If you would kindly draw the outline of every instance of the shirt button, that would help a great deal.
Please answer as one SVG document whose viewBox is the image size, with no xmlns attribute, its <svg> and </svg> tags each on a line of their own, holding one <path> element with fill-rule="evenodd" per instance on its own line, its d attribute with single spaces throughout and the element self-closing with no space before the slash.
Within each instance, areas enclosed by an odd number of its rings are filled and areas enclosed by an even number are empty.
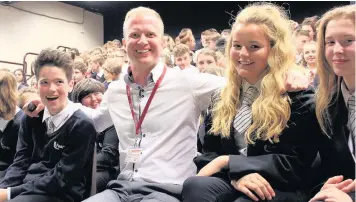
<svg viewBox="0 0 356 202">
<path fill-rule="evenodd" d="M 138 169 L 135 169 L 135 172 L 138 172 Z"/>
<path fill-rule="evenodd" d="M 147 135 L 143 134 L 142 136 L 145 137 Z"/>
</svg>

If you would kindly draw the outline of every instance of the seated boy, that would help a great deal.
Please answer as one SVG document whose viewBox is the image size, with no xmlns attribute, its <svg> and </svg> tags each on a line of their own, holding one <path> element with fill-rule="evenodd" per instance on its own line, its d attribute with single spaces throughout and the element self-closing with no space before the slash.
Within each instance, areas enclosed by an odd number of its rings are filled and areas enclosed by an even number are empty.
<svg viewBox="0 0 356 202">
<path fill-rule="evenodd" d="M 105 90 L 107 90 L 109 85 L 111 82 L 119 79 L 122 69 L 122 67 L 124 63 L 123 59 L 115 58 L 110 58 L 108 59 L 107 59 L 103 66 L 104 72 L 104 76 L 105 80 L 104 82 Z"/>
<path fill-rule="evenodd" d="M 91 176 L 96 132 L 92 123 L 83 112 L 79 110 L 79 106 L 69 101 L 67 97 L 72 85 L 73 60 L 66 53 L 56 50 L 47 49 L 42 51 L 35 61 L 35 75 L 38 81 L 38 87 L 41 100 L 45 107 L 45 109 L 39 113 L 37 117 L 24 116 L 21 122 L 21 126 L 18 137 L 17 150 L 15 155 L 14 162 L 10 165 L 4 178 L 0 180 L 0 187 L 5 189 L 0 189 L 0 201 L 21 202 L 74 202 L 83 200 L 84 196 L 88 194 L 88 184 L 91 183 Z"/>
</svg>

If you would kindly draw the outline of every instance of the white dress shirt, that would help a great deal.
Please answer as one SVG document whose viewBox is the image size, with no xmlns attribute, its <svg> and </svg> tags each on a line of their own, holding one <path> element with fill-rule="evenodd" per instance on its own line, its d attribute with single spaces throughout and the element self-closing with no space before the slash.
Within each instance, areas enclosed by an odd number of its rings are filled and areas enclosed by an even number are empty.
<svg viewBox="0 0 356 202">
<path fill-rule="evenodd" d="M 6 127 L 11 120 L 6 120 L 0 117 L 0 131 L 3 132 L 5 131 Z M 15 116 L 21 109 L 20 108 L 16 106 Z"/>
<path fill-rule="evenodd" d="M 162 183 L 178 184 L 182 185 L 187 178 L 196 175 L 196 167 L 192 159 L 197 155 L 197 135 L 199 124 L 199 118 L 201 111 L 206 110 L 211 103 L 211 97 L 214 92 L 224 86 L 227 82 L 224 78 L 208 74 L 187 74 L 180 70 L 171 68 L 167 68 L 166 74 L 153 99 L 141 128 L 142 133 L 140 147 L 142 150 L 142 155 L 139 163 L 134 164 L 125 162 L 126 155 L 129 148 L 132 148 L 135 142 L 135 125 L 131 114 L 126 91 L 126 83 L 129 83 L 131 90 L 134 111 L 137 117 L 140 116 L 145 106 L 155 84 L 162 73 L 164 66 L 163 62 L 159 62 L 151 72 L 153 82 L 148 83 L 148 85 L 141 87 L 134 83 L 130 83 L 128 75 L 126 75 L 124 80 L 113 81 L 105 93 L 99 110 L 83 109 L 93 119 L 96 129 L 99 132 L 114 124 L 119 140 L 120 164 L 120 171 L 119 179 Z"/>
<path fill-rule="evenodd" d="M 52 133 L 58 130 L 73 114 L 76 111 L 80 108 L 81 108 L 81 104 L 79 103 L 73 103 L 73 102 L 69 100 L 66 102 L 68 102 L 65 108 L 60 112 L 55 115 L 52 116 L 49 112 L 47 108 L 48 107 L 45 107 L 43 117 L 42 122 L 45 122 L 47 119 L 51 119 L 49 120 L 52 121 L 55 127 Z M 46 122 L 47 128 L 49 128 L 48 122 Z"/>
</svg>

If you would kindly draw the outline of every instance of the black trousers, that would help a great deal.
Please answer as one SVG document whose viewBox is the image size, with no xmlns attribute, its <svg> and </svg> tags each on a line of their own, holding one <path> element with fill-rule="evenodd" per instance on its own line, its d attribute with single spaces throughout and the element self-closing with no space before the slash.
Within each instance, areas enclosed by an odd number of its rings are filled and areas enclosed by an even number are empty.
<svg viewBox="0 0 356 202">
<path fill-rule="evenodd" d="M 97 172 L 96 175 L 96 181 L 97 193 L 99 193 L 105 190 L 108 183 L 112 180 L 111 177 L 108 172 Z"/>
<path fill-rule="evenodd" d="M 183 202 L 220 202 L 252 202 L 254 201 L 244 194 L 238 191 L 228 182 L 220 178 L 212 177 L 191 177 L 186 180 L 183 185 L 183 189 L 182 194 Z M 308 201 L 306 194 L 302 194 L 304 193 L 299 191 L 293 192 L 287 192 L 274 189 L 276 196 L 272 200 L 267 202 L 301 202 Z M 259 201 L 265 201 L 260 199 Z"/>
<path fill-rule="evenodd" d="M 12 199 L 7 202 L 65 202 L 58 198 L 49 196 L 41 195 L 19 195 Z"/>
</svg>

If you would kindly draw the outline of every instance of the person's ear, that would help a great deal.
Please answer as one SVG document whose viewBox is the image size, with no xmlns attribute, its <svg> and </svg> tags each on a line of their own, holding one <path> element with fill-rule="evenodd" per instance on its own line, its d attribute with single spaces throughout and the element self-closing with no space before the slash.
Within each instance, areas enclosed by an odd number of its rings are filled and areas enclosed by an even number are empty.
<svg viewBox="0 0 356 202">
<path fill-rule="evenodd" d="M 72 92 L 74 85 L 74 79 L 71 79 L 69 83 L 69 92 Z"/>
<path fill-rule="evenodd" d="M 126 41 L 123 37 L 122 42 L 122 48 L 126 49 Z"/>
</svg>

